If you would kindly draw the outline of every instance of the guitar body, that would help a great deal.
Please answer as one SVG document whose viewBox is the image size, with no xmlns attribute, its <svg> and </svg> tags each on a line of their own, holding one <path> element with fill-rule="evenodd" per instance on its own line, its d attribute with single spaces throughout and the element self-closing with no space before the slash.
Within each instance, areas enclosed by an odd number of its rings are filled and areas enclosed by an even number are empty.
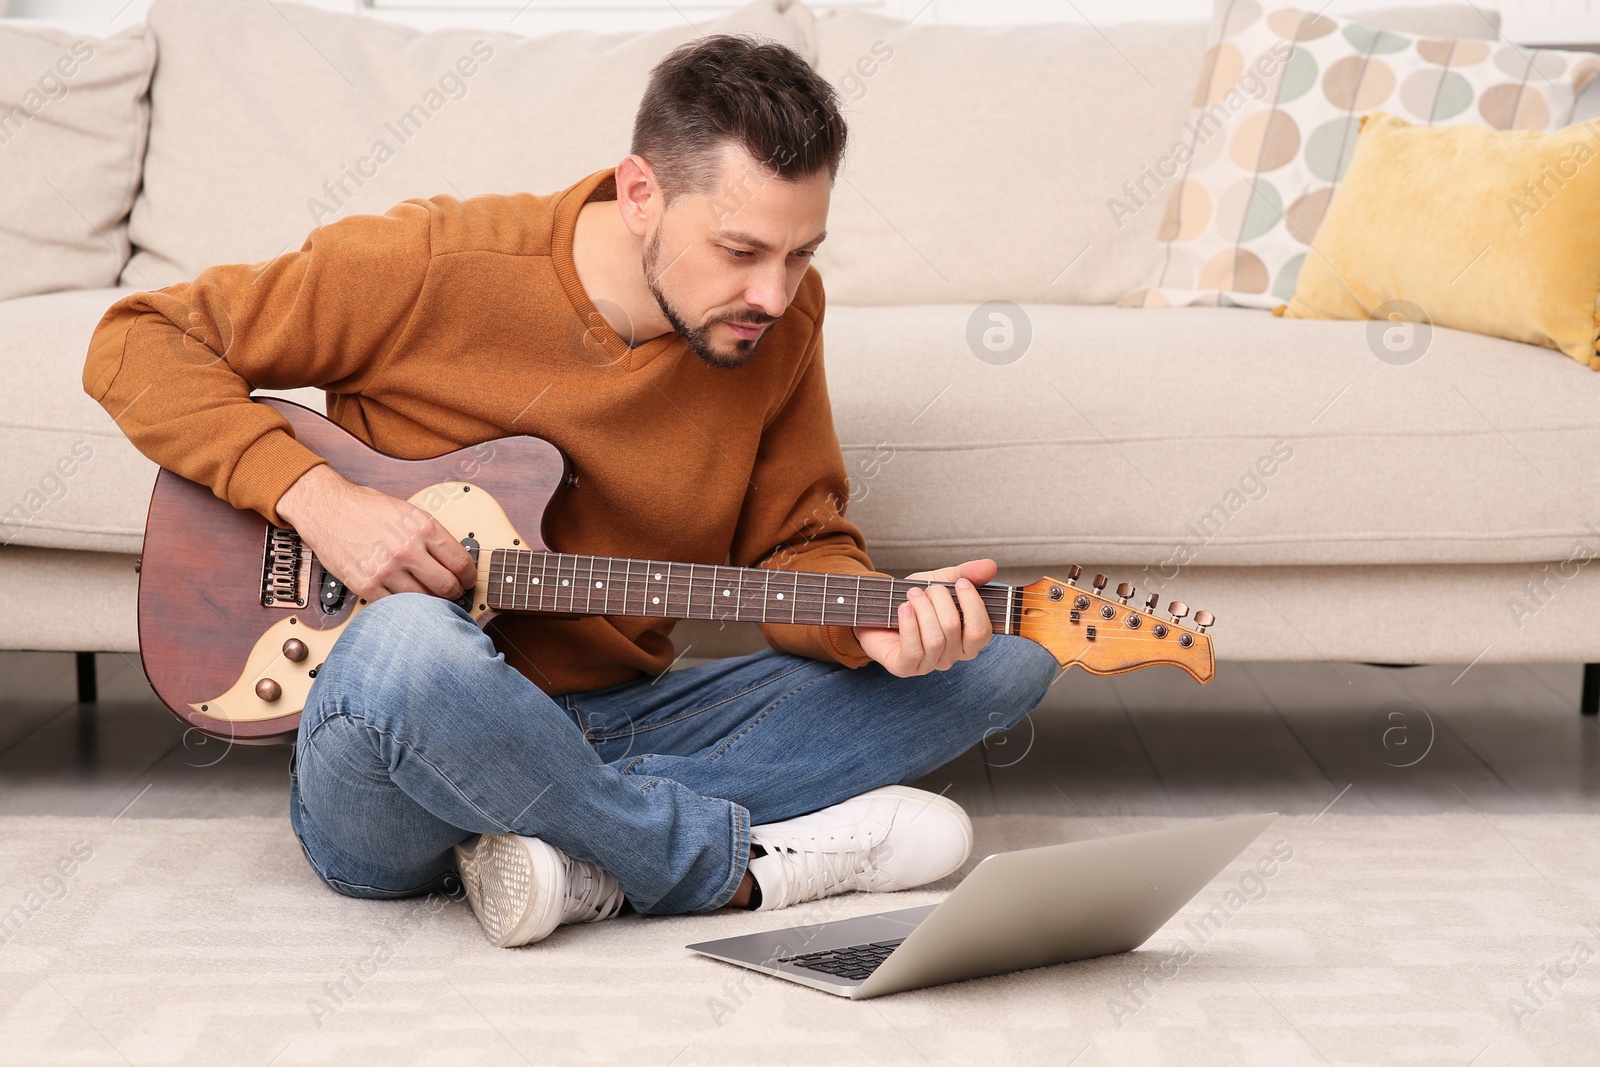
<svg viewBox="0 0 1600 1067">
<path fill-rule="evenodd" d="M 206 734 L 248 744 L 291 740 L 315 669 L 363 603 L 351 592 L 333 614 L 324 614 L 316 598 L 325 578 L 319 563 L 308 561 L 305 605 L 264 606 L 260 590 L 269 524 L 256 513 L 231 507 L 207 488 L 163 469 L 158 475 L 149 510 L 139 583 L 139 639 L 143 668 L 156 694 L 181 718 Z M 434 515 L 458 540 L 474 534 L 482 553 L 511 546 L 546 551 L 542 531 L 545 512 L 565 484 L 568 461 L 553 444 L 530 436 L 502 438 L 427 460 L 394 460 L 368 447 L 333 422 L 303 406 L 276 398 L 259 400 L 285 415 L 301 443 L 325 458 L 347 479 L 413 502 Z M 495 615 L 481 594 L 488 568 L 482 566 L 471 613 L 482 627 Z M 282 644 L 293 637 L 308 647 L 305 659 L 296 663 L 282 656 Z M 254 690 L 264 677 L 278 684 L 280 696 L 263 701 Z"/>
</svg>

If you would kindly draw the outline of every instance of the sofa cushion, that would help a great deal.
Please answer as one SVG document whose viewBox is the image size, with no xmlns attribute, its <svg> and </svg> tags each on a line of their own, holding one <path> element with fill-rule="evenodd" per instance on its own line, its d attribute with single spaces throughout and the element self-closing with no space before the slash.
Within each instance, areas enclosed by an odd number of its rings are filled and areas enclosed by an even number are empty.
<svg viewBox="0 0 1600 1067">
<path fill-rule="evenodd" d="M 1021 357 L 1010 362 L 969 343 L 974 317 L 967 307 L 829 308 L 825 329 L 831 396 L 853 488 L 849 516 L 864 529 L 875 565 L 888 571 L 990 555 L 1007 566 L 1053 566 L 1070 559 L 1173 570 L 1188 566 L 1506 562 L 1568 559 L 1576 542 L 1600 539 L 1592 503 L 1600 497 L 1600 378 L 1556 351 L 1471 333 L 1434 328 L 1418 361 L 1400 367 L 1377 358 L 1368 323 L 1288 320 L 1225 309 L 1188 308 L 1152 313 L 1112 307 L 1036 305 L 1010 311 Z"/>
<path fill-rule="evenodd" d="M 163 52 L 151 91 L 154 109 L 143 187 L 132 213 L 131 232 L 136 251 L 123 276 L 123 284 L 147 290 L 185 280 L 212 264 L 263 260 L 300 245 L 311 228 L 348 214 L 379 213 L 412 196 L 558 190 L 585 174 L 614 164 L 628 153 L 633 115 L 650 69 L 665 53 L 697 34 L 689 24 L 651 33 L 615 35 L 569 32 L 529 38 L 472 29 L 421 33 L 398 25 L 286 3 L 266 4 L 251 0 L 157 0 L 148 14 Z M 780 41 L 812 55 L 800 21 L 765 0 L 699 27 L 709 32 L 748 32 Z"/>
<path fill-rule="evenodd" d="M 1288 318 L 1389 319 L 1449 326 L 1559 349 L 1591 369 L 1600 370 L 1596 310 L 1600 297 L 1600 257 L 1595 256 L 1593 224 L 1600 216 L 1600 167 L 1590 166 L 1600 122 L 1545 133 L 1529 130 L 1494 131 L 1482 125 L 1418 126 L 1382 111 L 1363 117 L 1356 150 L 1317 236 L 1317 255 L 1306 261 L 1289 304 L 1278 310 Z M 1395 333 L 1403 342 L 1409 327 Z"/>
<path fill-rule="evenodd" d="M 1600 537 L 1584 504 L 1600 497 L 1600 473 L 1589 459 L 1600 445 L 1600 377 L 1548 349 L 1446 329 L 1432 330 L 1424 356 L 1405 367 L 1382 362 L 1370 347 L 1367 323 L 1285 320 L 1221 309 L 1177 309 L 1157 315 L 1112 307 L 1029 305 L 1026 349 L 1014 362 L 977 358 L 969 344 L 973 315 L 967 306 L 830 307 L 825 326 L 831 397 L 853 487 L 848 513 L 866 532 L 875 564 L 889 571 L 988 555 L 1009 566 L 1051 566 L 1077 559 L 1171 571 L 1187 566 L 1513 562 L 1567 559 L 1576 540 Z M 125 289 L 50 294 L 0 303 L 0 453 L 13 460 L 0 466 L 0 543 L 136 553 L 155 471 L 78 384 L 84 346 L 100 315 Z M 310 389 L 277 393 L 322 411 L 322 395 Z"/>
<path fill-rule="evenodd" d="M 0 22 L 0 300 L 39 293 L 114 285 L 128 258 L 127 216 L 138 188 L 148 122 L 148 87 L 155 62 L 155 37 L 142 25 L 109 38 L 85 37 L 58 29 Z"/>
<path fill-rule="evenodd" d="M 82 392 L 81 373 L 89 338 L 104 312 L 131 289 L 94 289 L 40 295 L 0 302 L 0 381 L 7 383 L 0 395 L 0 476 L 0 544 L 130 553 L 139 551 L 156 465 L 134 449 L 107 412 Z M 282 395 L 320 411 L 326 410 L 322 392 L 306 389 L 263 395 Z"/>
<path fill-rule="evenodd" d="M 1162 203 L 1151 204 L 1129 217 L 1115 218 L 1107 205 L 1171 151 L 1182 132 L 1206 49 L 1206 25 L 1177 23 L 1083 26 L 1075 22 L 984 29 L 903 21 L 843 8 L 816 17 L 817 67 L 841 92 L 851 126 L 850 144 L 830 212 L 829 237 L 817 255 L 834 303 L 888 305 L 1009 299 L 1071 303 L 1110 303 L 1141 281 L 1154 249 Z M 1465 36 L 1496 36 L 1499 16 L 1461 6 L 1374 12 L 1366 20 L 1383 28 Z"/>
</svg>

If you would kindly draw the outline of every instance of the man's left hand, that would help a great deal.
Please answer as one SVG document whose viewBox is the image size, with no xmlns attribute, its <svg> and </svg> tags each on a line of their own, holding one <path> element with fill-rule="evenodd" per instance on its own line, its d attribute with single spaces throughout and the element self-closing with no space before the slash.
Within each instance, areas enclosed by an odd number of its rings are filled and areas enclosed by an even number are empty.
<svg viewBox="0 0 1600 1067">
<path fill-rule="evenodd" d="M 938 570 L 911 574 L 906 578 L 955 583 L 955 596 L 944 586 L 910 589 L 907 600 L 898 607 L 898 629 L 858 626 L 853 629 L 866 654 L 896 677 L 912 677 L 950 668 L 956 661 L 973 659 L 993 636 L 989 614 L 975 587 L 993 581 L 998 567 L 993 559 L 981 559 Z"/>
</svg>

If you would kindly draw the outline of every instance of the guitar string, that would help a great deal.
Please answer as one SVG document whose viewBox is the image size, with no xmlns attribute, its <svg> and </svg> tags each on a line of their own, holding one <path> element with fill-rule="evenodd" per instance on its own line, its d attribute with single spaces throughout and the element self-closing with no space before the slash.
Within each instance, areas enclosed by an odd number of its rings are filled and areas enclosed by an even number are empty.
<svg viewBox="0 0 1600 1067">
<path fill-rule="evenodd" d="M 926 588 L 938 585 L 954 591 L 954 583 L 934 580 L 884 578 L 874 575 L 857 575 L 844 573 L 783 571 L 758 568 L 736 568 L 710 564 L 668 563 L 664 567 L 714 567 L 738 572 L 740 576 L 732 580 L 711 575 L 674 575 L 669 572 L 663 582 L 674 586 L 673 596 L 679 595 L 685 582 L 689 583 L 691 593 L 723 587 L 731 589 L 736 586 L 742 591 L 755 587 L 765 592 L 770 591 L 771 580 L 767 575 L 798 575 L 805 579 L 819 578 L 861 582 L 874 584 L 863 589 L 861 594 L 851 598 L 860 603 L 899 603 L 903 598 L 892 588 L 885 591 L 884 584 L 906 588 Z M 1007 598 L 1013 596 L 1024 601 L 1044 599 L 1054 604 L 1065 604 L 1060 600 L 1054 600 L 1045 592 L 1027 590 L 1025 586 L 987 585 L 975 587 L 981 597 Z M 636 590 L 648 591 L 654 579 L 626 575 L 610 578 L 612 590 L 620 585 L 625 589 L 624 596 Z M 778 590 L 796 597 L 828 597 L 836 594 L 812 588 L 796 587 Z M 1060 588 L 1076 590 L 1085 595 L 1093 595 L 1105 603 L 1111 603 L 1108 597 L 1077 586 L 1063 584 Z M 558 562 L 556 573 L 547 577 L 576 579 L 575 570 L 563 570 Z M 1130 604 L 1113 604 L 1154 618 L 1154 613 Z M 516 577 L 532 577 L 513 568 L 502 573 L 509 573 Z M 609 557 L 592 557 L 597 561 L 613 559 Z M 534 557 L 546 554 L 529 552 Z M 657 561 L 631 560 L 636 563 Z M 752 571 L 762 573 L 759 578 Z"/>
<path fill-rule="evenodd" d="M 716 602 L 715 592 L 723 589 L 732 590 L 737 588 L 740 594 L 756 589 L 765 594 L 760 601 L 769 605 L 778 599 L 771 596 L 770 582 L 750 576 L 731 581 L 706 575 L 682 576 L 674 578 L 670 574 L 663 581 L 665 586 L 654 586 L 651 579 L 612 578 L 599 597 L 607 603 L 613 595 L 624 600 L 620 610 L 590 611 L 594 594 L 584 586 L 562 587 L 513 582 L 512 596 L 542 600 L 548 598 L 555 602 L 548 610 L 557 611 L 562 599 L 569 600 L 569 610 L 577 611 L 575 599 L 581 594 L 586 594 L 586 614 L 630 614 L 628 599 L 636 594 L 647 595 L 652 588 L 658 588 L 671 601 L 683 601 L 686 611 L 692 610 L 694 597 L 698 595 Z M 863 575 L 863 579 L 879 583 L 878 588 L 848 597 L 846 606 L 853 603 L 860 609 L 853 613 L 888 617 L 887 608 L 903 603 L 903 598 L 883 589 L 881 584 L 890 581 L 905 588 L 926 588 L 937 584 L 954 591 L 952 583 L 901 579 L 886 579 Z M 1066 608 L 1065 600 L 1053 600 L 1047 593 L 1026 591 L 1020 586 L 977 587 L 986 608 L 1005 610 L 1007 600 L 1020 601 L 1024 607 L 1043 601 L 1061 608 Z M 836 594 L 814 589 L 791 588 L 778 591 L 784 595 L 781 602 L 795 609 L 791 614 L 798 614 L 802 608 L 814 612 L 832 610 L 828 600 Z M 1182 621 L 1164 619 L 1158 614 L 1130 604 L 1111 604 L 1115 607 L 1127 608 L 1130 614 L 1190 630 Z M 856 576 L 845 574 L 837 575 L 820 572 L 791 572 L 773 571 L 774 574 L 789 574 L 814 575 L 852 582 Z M 544 580 L 577 578 L 572 571 L 558 569 L 557 573 L 544 575 Z M 741 604 L 735 613 L 754 610 L 754 606 Z M 504 581 L 489 584 L 504 594 Z M 512 577 L 531 578 L 531 575 L 511 573 Z M 639 617 L 653 617 L 648 613 L 640 612 Z M 1100 596 L 1103 605 L 1111 603 Z M 504 604 L 505 596 L 496 597 Z M 1068 610 L 1092 611 L 1090 608 Z M 543 592 L 554 589 L 553 595 Z M 1088 619 L 1080 621 L 1093 625 Z M 717 615 L 704 616 L 715 619 Z"/>
</svg>

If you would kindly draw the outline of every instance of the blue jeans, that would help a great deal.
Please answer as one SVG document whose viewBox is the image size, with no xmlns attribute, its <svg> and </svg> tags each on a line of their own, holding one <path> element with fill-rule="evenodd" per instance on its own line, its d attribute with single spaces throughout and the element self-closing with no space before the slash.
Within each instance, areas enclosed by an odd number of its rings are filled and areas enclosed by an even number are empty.
<svg viewBox="0 0 1600 1067">
<path fill-rule="evenodd" d="M 975 658 L 925 676 L 901 680 L 874 663 L 858 669 L 766 650 L 597 690 L 552 698 L 509 665 L 463 609 L 440 598 L 404 592 L 373 601 L 349 625 L 318 672 L 302 716 L 291 788 L 291 822 L 312 867 L 329 886 L 350 896 L 388 898 L 448 889 L 457 877 L 451 847 L 474 834 L 508 832 L 538 837 L 615 875 L 634 908 L 645 913 L 684 913 L 718 909 L 735 894 L 748 861 L 750 827 L 819 809 L 874 788 L 923 776 L 997 731 L 1013 726 L 1042 699 L 1058 668 L 1052 654 L 1028 639 L 998 636 Z"/>
</svg>

